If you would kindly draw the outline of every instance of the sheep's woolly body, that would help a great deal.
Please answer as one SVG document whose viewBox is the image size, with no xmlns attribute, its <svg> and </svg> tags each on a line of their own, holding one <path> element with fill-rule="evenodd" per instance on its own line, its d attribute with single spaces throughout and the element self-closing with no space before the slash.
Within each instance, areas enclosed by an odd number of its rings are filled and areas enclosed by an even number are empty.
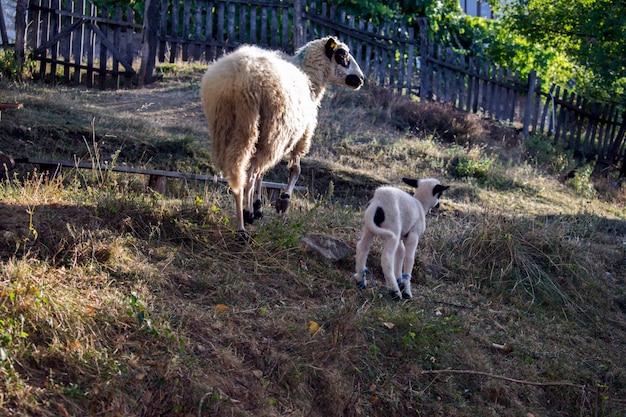
<svg viewBox="0 0 626 417">
<path fill-rule="evenodd" d="M 407 183 L 417 187 L 413 196 L 395 187 L 385 186 L 378 188 L 365 211 L 362 236 L 357 246 L 355 280 L 360 281 L 363 273 L 366 269 L 367 258 L 374 236 L 381 236 L 385 241 L 381 258 L 381 263 L 387 286 L 395 297 L 402 298 L 403 294 L 408 298 L 412 298 L 410 282 L 417 246 L 426 226 L 425 217 L 428 212 L 439 204 L 439 198 L 442 192 L 449 187 L 441 185 L 437 179 L 425 179 L 421 180 L 403 179 Z"/>
<path fill-rule="evenodd" d="M 248 45 L 241 47 L 210 65 L 202 80 L 201 95 L 204 113 L 208 123 L 214 162 L 227 179 L 235 197 L 237 208 L 237 230 L 244 231 L 243 194 L 246 189 L 246 211 L 251 211 L 253 195 L 256 190 L 255 212 L 249 222 L 256 217 L 261 217 L 260 184 L 263 174 L 278 163 L 285 155 L 290 154 L 291 175 L 284 196 L 287 202 L 300 172 L 300 158 L 309 151 L 311 139 L 317 124 L 318 108 L 327 84 L 331 82 L 346 85 L 355 89 L 363 84 L 363 73 L 347 51 L 347 47 L 328 37 L 307 43 L 291 58 L 280 53 Z M 340 59 L 334 55 L 340 52 L 348 57 L 345 65 L 340 65 Z"/>
<path fill-rule="evenodd" d="M 319 100 L 311 98 L 311 89 L 309 79 L 300 69 L 282 58 L 278 53 L 251 46 L 243 46 L 223 59 L 214 63 L 206 74 L 202 89 L 202 100 L 211 138 L 214 161 L 234 188 L 244 187 L 248 169 L 253 156 L 257 162 L 259 170 L 263 172 L 277 164 L 285 154 L 291 152 L 302 137 L 297 153 L 302 154 L 309 152 L 310 138 L 316 126 Z"/>
</svg>

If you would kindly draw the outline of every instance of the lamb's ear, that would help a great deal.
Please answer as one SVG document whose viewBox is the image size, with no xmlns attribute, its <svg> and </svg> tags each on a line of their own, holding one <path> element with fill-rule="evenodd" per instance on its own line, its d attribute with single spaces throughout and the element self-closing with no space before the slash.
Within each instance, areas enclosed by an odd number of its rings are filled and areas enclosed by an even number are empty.
<svg viewBox="0 0 626 417">
<path fill-rule="evenodd" d="M 332 56 L 338 44 L 336 40 L 332 37 L 330 37 L 327 42 L 325 46 L 325 52 L 326 56 L 330 59 L 332 59 Z"/>
<path fill-rule="evenodd" d="M 403 182 L 410 186 L 417 188 L 419 183 L 419 180 L 417 179 L 413 179 L 404 177 L 403 179 L 402 177 Z"/>
<path fill-rule="evenodd" d="M 449 189 L 449 186 L 445 186 L 440 184 L 437 184 L 433 189 L 433 196 L 439 194 L 448 189 Z"/>
</svg>

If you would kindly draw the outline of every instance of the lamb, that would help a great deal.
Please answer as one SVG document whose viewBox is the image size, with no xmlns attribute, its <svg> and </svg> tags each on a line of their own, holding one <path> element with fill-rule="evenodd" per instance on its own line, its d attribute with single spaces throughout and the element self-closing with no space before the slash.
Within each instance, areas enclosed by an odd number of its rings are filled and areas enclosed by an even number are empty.
<svg viewBox="0 0 626 417">
<path fill-rule="evenodd" d="M 361 238 L 357 245 L 356 254 L 356 272 L 353 277 L 363 287 L 366 283 L 367 275 L 372 273 L 366 267 L 366 261 L 375 235 L 385 238 L 381 259 L 381 264 L 388 289 L 395 299 L 412 298 L 411 285 L 411 275 L 419 239 L 425 230 L 425 216 L 430 210 L 439 206 L 439 200 L 442 194 L 450 186 L 445 186 L 435 179 L 419 179 L 402 178 L 405 183 L 416 188 L 413 196 L 401 189 L 390 186 L 383 186 L 377 189 L 369 202 L 364 214 L 364 224 Z"/>
<path fill-rule="evenodd" d="M 276 210 L 280 213 L 287 210 L 294 187 L 301 171 L 300 160 L 309 150 L 317 121 L 318 108 L 329 83 L 335 83 L 357 90 L 364 84 L 364 74 L 346 46 L 331 36 L 309 42 L 290 56 L 249 45 L 242 46 L 211 64 L 203 77 L 201 85 L 201 100 L 212 144 L 212 156 L 217 166 L 224 174 L 234 195 L 236 207 L 236 230 L 247 236 L 244 225 L 263 217 L 261 197 L 261 182 L 265 172 L 276 165 L 288 154 L 290 175 L 286 188 L 275 203 Z"/>
</svg>

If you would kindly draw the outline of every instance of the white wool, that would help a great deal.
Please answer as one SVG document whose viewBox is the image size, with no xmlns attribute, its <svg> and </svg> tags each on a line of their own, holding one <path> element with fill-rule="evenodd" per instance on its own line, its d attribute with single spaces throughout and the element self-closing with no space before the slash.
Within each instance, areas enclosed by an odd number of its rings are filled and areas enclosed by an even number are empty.
<svg viewBox="0 0 626 417">
<path fill-rule="evenodd" d="M 317 124 L 318 107 L 328 83 L 342 84 L 354 89 L 360 88 L 363 82 L 363 74 L 346 46 L 330 36 L 310 42 L 297 51 L 294 57 L 287 57 L 280 53 L 249 45 L 245 45 L 211 64 L 203 78 L 201 88 L 201 98 L 211 140 L 213 160 L 228 181 L 235 197 L 237 216 L 237 230 L 244 232 L 244 222 L 250 223 L 256 218 L 262 217 L 260 184 L 264 173 L 277 164 L 284 157 L 289 155 L 290 176 L 287 188 L 277 203 L 277 210 L 286 211 L 290 196 L 300 173 L 300 159 L 309 151 L 311 139 Z M 340 65 L 338 55 L 347 56 L 344 65 Z"/>
<path fill-rule="evenodd" d="M 419 180 L 403 179 L 407 182 L 417 186 L 413 195 L 395 187 L 385 186 L 377 188 L 364 213 L 364 222 L 361 239 L 357 245 L 355 281 L 361 281 L 366 267 L 367 259 L 374 237 L 379 236 L 385 240 L 384 246 L 381 258 L 381 263 L 387 287 L 395 297 L 402 298 L 403 294 L 408 298 L 412 298 L 410 282 L 418 242 L 426 227 L 425 215 L 433 208 L 439 206 L 439 197 L 444 190 L 448 188 L 435 179 L 425 179 Z"/>
</svg>

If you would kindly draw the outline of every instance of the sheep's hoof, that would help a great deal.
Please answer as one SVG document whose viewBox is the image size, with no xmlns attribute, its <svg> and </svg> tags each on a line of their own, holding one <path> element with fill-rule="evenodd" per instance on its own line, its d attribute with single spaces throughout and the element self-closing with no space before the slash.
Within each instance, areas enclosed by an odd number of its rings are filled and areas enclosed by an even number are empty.
<svg viewBox="0 0 626 417">
<path fill-rule="evenodd" d="M 253 224 L 255 217 L 255 215 L 251 212 L 247 210 L 244 210 L 243 213 L 244 224 Z"/>
<path fill-rule="evenodd" d="M 288 193 L 284 193 L 276 200 L 275 205 L 275 206 L 277 213 L 287 212 L 286 211 L 290 202 L 290 196 Z"/>
<path fill-rule="evenodd" d="M 251 236 L 250 235 L 247 231 L 243 230 L 238 230 L 237 233 L 237 240 L 243 243 L 249 244 L 252 240 Z"/>
<path fill-rule="evenodd" d="M 263 217 L 262 204 L 260 200 L 256 200 L 253 204 L 254 214 L 254 218 L 257 219 L 262 219 Z"/>
</svg>

